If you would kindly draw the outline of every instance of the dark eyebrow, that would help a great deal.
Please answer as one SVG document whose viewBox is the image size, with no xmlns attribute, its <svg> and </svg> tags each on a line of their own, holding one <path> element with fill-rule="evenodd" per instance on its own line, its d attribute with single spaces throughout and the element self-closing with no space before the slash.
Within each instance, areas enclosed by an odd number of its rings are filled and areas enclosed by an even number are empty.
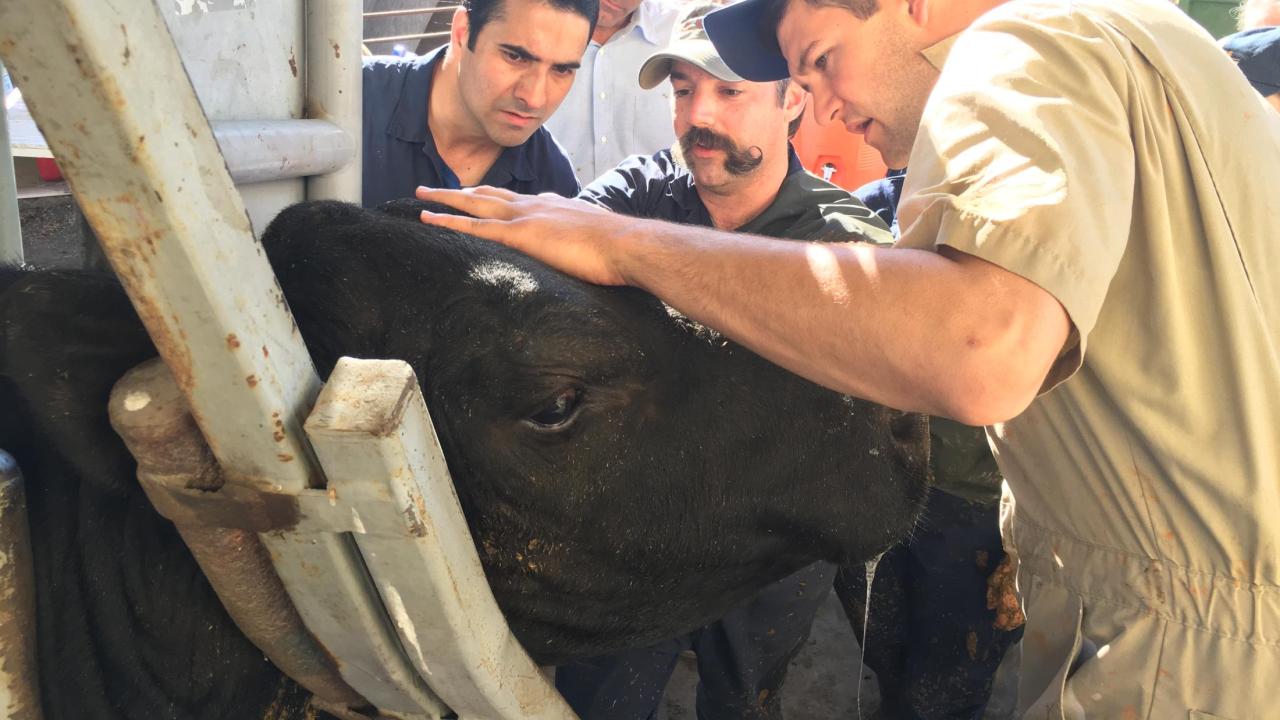
<svg viewBox="0 0 1280 720">
<path fill-rule="evenodd" d="M 520 59 L 533 62 L 541 62 L 542 59 L 535 55 L 527 49 L 521 46 L 511 44 L 501 43 L 499 47 L 519 57 Z"/>
<path fill-rule="evenodd" d="M 499 47 L 508 52 L 512 53 L 522 60 L 535 63 L 539 63 L 544 62 L 542 58 L 532 53 L 528 49 L 518 45 L 504 43 L 500 43 Z M 552 64 L 553 69 L 560 71 L 578 70 L 581 65 L 580 61 L 570 61 L 572 62 L 556 63 Z"/>
<path fill-rule="evenodd" d="M 673 80 L 689 81 L 688 76 L 679 71 L 675 70 L 671 70 L 669 73 L 669 77 Z"/>
</svg>

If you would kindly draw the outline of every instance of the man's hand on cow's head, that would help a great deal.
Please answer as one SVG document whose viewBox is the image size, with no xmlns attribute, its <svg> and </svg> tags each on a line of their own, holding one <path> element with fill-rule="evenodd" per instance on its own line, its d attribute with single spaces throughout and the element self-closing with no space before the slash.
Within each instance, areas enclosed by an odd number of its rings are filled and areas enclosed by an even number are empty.
<svg viewBox="0 0 1280 720">
<path fill-rule="evenodd" d="M 443 227 L 499 242 L 529 255 L 561 271 L 593 283 L 605 285 L 631 284 L 617 266 L 613 250 L 629 224 L 635 224 L 635 219 L 617 215 L 584 201 L 564 198 L 550 193 L 536 196 L 522 195 L 504 189 L 481 186 L 459 190 L 448 190 L 419 187 L 415 193 L 418 199 L 450 206 L 474 217 L 424 211 L 420 214 L 422 223 Z"/>
</svg>

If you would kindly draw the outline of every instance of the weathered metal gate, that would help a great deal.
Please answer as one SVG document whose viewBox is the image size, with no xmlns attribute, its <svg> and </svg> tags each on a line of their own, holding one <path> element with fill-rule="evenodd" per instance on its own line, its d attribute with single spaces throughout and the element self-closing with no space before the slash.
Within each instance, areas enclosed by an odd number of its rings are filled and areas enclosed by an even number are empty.
<svg viewBox="0 0 1280 720">
<path fill-rule="evenodd" d="M 336 708 L 371 704 L 398 717 L 571 718 L 573 714 L 512 636 L 487 586 L 413 373 L 403 362 L 342 360 L 323 390 L 254 234 L 283 206 L 305 198 L 359 199 L 360 8 L 357 0 L 310 0 L 292 3 L 245 0 L 166 0 L 163 14 L 152 0 L 3 0 L 0 4 L 0 58 L 7 65 L 167 367 L 139 367 L 113 393 L 112 419 L 139 459 L 139 477 L 159 510 L 175 521 L 222 594 L 253 561 L 214 569 L 207 549 L 259 539 L 289 601 L 274 604 L 285 615 L 293 605 L 307 632 L 282 635 L 258 614 L 267 605 L 232 608 L 232 616 L 280 667 Z M 209 447 L 196 442 L 177 455 L 169 451 L 191 441 L 190 419 Z M 200 464 L 209 450 L 218 465 L 213 471 Z M 196 490 L 191 477 L 218 478 Z"/>
</svg>

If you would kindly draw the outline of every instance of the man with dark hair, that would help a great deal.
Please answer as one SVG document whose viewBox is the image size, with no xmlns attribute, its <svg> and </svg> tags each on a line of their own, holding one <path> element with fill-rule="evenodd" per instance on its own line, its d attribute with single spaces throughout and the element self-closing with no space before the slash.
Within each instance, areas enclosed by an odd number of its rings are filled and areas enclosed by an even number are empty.
<svg viewBox="0 0 1280 720">
<path fill-rule="evenodd" d="M 531 194 L 551 192 L 570 197 L 580 188 L 562 149 L 542 124 L 551 116 L 571 86 L 598 11 L 598 0 L 469 0 L 454 13 L 449 44 L 417 59 L 370 57 L 364 61 L 363 204 L 369 208 L 391 199 L 411 196 L 416 186 L 455 188 L 484 184 Z"/>
<path fill-rule="evenodd" d="M 788 82 L 746 83 L 719 60 L 702 27 L 703 16 L 715 6 L 694 7 L 667 46 L 640 66 L 639 84 L 648 89 L 670 80 L 676 146 L 650 157 L 631 157 L 587 186 L 579 197 L 619 214 L 782 237 L 858 239 L 888 242 L 890 237 L 883 225 L 849 193 L 804 171 L 788 140 L 803 111 L 804 93 Z M 583 720 L 647 720 L 654 717 L 681 651 L 693 650 L 698 662 L 697 714 L 700 720 L 737 720 L 782 717 L 782 687 L 788 665 L 805 641 L 816 612 L 830 592 L 835 567 L 819 562 L 781 580 L 702 629 L 655 646 L 569 664 L 557 669 L 557 687 Z"/>
<path fill-rule="evenodd" d="M 863 133 L 890 166 L 908 168 L 896 246 L 805 244 L 636 220 L 623 223 L 569 201 L 517 197 L 499 190 L 422 192 L 420 198 L 453 204 L 476 218 L 424 214 L 424 220 L 501 240 L 565 271 L 599 282 L 636 285 L 789 369 L 828 387 L 892 406 L 985 426 L 1008 490 L 1000 516 L 1007 549 L 1016 556 L 1026 619 L 1018 697 L 1020 717 L 1258 717 L 1274 705 L 1273 688 L 1259 678 L 1280 676 L 1280 564 L 1280 247 L 1274 238 L 1280 197 L 1280 121 L 1205 31 L 1168 0 L 883 0 L 863 18 L 846 1 L 744 0 L 708 15 L 706 26 L 722 58 L 738 75 L 761 82 L 789 76 L 810 91 L 816 119 Z M 763 19 L 770 3 L 783 7 L 778 23 Z"/>
</svg>

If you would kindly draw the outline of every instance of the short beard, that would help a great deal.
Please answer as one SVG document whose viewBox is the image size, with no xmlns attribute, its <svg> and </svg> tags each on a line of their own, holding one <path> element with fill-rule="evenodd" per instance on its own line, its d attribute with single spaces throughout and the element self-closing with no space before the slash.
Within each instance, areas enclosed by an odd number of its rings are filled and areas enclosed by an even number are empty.
<svg viewBox="0 0 1280 720">
<path fill-rule="evenodd" d="M 730 174 L 736 176 L 746 175 L 756 170 L 763 162 L 763 151 L 757 146 L 741 148 L 729 138 L 706 128 L 693 127 L 680 137 L 677 146 L 673 148 L 673 156 L 676 162 L 688 169 L 692 168 L 687 158 L 696 144 L 706 148 L 725 151 L 724 169 Z"/>
</svg>

